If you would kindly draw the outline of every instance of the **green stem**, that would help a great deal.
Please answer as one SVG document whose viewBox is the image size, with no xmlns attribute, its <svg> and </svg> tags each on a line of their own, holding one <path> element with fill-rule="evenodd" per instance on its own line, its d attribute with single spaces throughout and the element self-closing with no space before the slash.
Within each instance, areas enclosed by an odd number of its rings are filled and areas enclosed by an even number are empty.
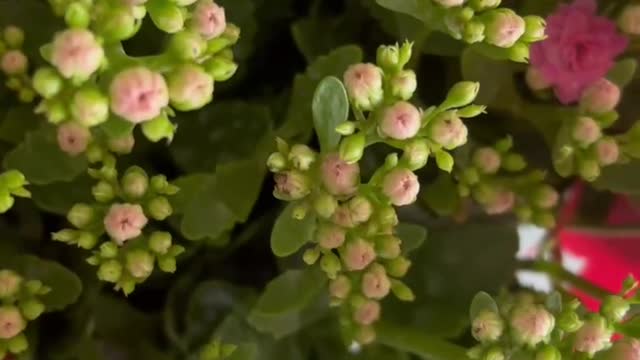
<svg viewBox="0 0 640 360">
<path fill-rule="evenodd" d="M 467 360 L 466 349 L 454 344 L 440 338 L 425 334 L 419 330 L 386 322 L 381 322 L 376 326 L 377 340 L 381 343 L 391 347 L 409 352 L 429 360 Z"/>
<path fill-rule="evenodd" d="M 544 272 L 550 276 L 555 282 L 561 283 L 568 283 L 594 297 L 601 300 L 611 294 L 607 291 L 588 281 L 568 271 L 561 265 L 556 263 L 544 261 L 520 261 L 518 266 L 522 269 Z"/>
</svg>

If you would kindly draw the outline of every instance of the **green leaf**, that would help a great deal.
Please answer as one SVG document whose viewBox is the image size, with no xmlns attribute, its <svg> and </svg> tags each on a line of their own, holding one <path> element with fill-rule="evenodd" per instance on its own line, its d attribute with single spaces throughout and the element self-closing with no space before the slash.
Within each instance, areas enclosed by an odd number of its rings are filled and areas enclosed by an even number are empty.
<svg viewBox="0 0 640 360">
<path fill-rule="evenodd" d="M 288 140 L 304 143 L 308 142 L 311 135 L 313 114 L 310 105 L 312 102 L 316 88 L 322 79 L 328 76 L 333 76 L 341 78 L 348 67 L 353 64 L 361 62 L 363 58 L 362 50 L 359 47 L 352 45 L 337 48 L 327 55 L 319 57 L 309 66 L 304 74 L 300 74 L 295 77 L 290 101 L 287 114 L 284 121 L 278 130 L 278 136 Z"/>
<path fill-rule="evenodd" d="M 401 239 L 403 252 L 405 255 L 421 247 L 427 238 L 427 229 L 422 226 L 413 224 L 404 223 L 400 223 L 396 228 L 396 235 Z"/>
<path fill-rule="evenodd" d="M 621 88 L 625 87 L 633 80 L 637 67 L 638 63 L 636 59 L 629 58 L 618 61 L 615 65 L 609 72 L 606 77 Z"/>
<path fill-rule="evenodd" d="M 423 53 L 437 55 L 439 56 L 460 57 L 466 46 L 465 42 L 459 41 L 444 33 L 435 31 L 428 34 L 421 46 Z"/>
<path fill-rule="evenodd" d="M 41 185 L 62 181 L 69 181 L 85 171 L 87 167 L 87 162 L 85 157 L 81 155 L 72 157 L 61 151 L 57 143 L 55 127 L 46 125 L 34 132 L 28 133 L 24 141 L 9 153 L 6 156 L 4 160 L 4 167 L 8 169 L 15 169 L 19 170 L 24 174 L 28 181 L 34 184 Z"/>
<path fill-rule="evenodd" d="M 313 116 L 316 133 L 319 139 L 320 147 L 323 152 L 329 152 L 335 149 L 340 141 L 340 135 L 335 130 L 336 127 L 347 120 L 349 115 L 349 102 L 346 90 L 341 81 L 337 77 L 330 76 L 322 80 L 316 89 L 313 100 L 312 105 Z"/>
<path fill-rule="evenodd" d="M 563 307 L 563 303 L 562 296 L 558 291 L 553 291 L 548 297 L 545 303 L 546 307 L 554 314 L 560 314 L 562 311 Z"/>
<path fill-rule="evenodd" d="M 430 1 L 416 0 L 375 0 L 379 5 L 388 9 L 408 15 L 424 22 L 429 22 L 432 16 L 432 13 L 436 10 L 434 5 Z"/>
<path fill-rule="evenodd" d="M 265 143 L 268 138 L 269 143 L 273 144 L 272 122 L 269 109 L 265 106 L 251 103 L 236 101 L 217 101 L 212 105 L 208 106 L 201 110 L 187 113 L 181 113 L 177 116 L 179 128 L 169 150 L 178 165 L 183 169 L 190 172 L 212 172 L 219 165 L 240 160 L 257 159 L 257 152 L 264 151 L 263 147 L 255 145 Z"/>
<path fill-rule="evenodd" d="M 45 119 L 35 114 L 32 105 L 21 105 L 23 106 L 14 107 L 10 107 L 0 125 L 0 140 L 13 144 L 18 144 L 23 140 L 27 133 L 36 129 Z"/>
<path fill-rule="evenodd" d="M 43 284 L 52 289 L 49 293 L 42 296 L 41 299 L 46 307 L 46 311 L 57 311 L 61 310 L 77 301 L 82 292 L 82 283 L 79 277 L 74 273 L 58 263 L 53 261 L 43 259 L 30 255 L 21 255 L 12 258 L 5 264 L 6 268 L 13 269 L 27 279 L 34 280 L 40 280 Z"/>
<path fill-rule="evenodd" d="M 278 338 L 294 333 L 303 327 L 325 315 L 328 310 L 328 300 L 325 294 L 327 279 L 325 274 L 314 266 L 303 270 L 290 270 L 279 276 L 270 282 L 249 315 L 248 320 L 251 325 L 261 332 L 267 332 Z"/>
<path fill-rule="evenodd" d="M 484 292 L 480 292 L 475 295 L 470 305 L 469 318 L 472 322 L 481 312 L 486 311 L 490 311 L 499 314 L 498 306 L 494 299 L 488 293 Z"/>
<path fill-rule="evenodd" d="M 469 359 L 466 355 L 466 349 L 444 340 L 440 337 L 425 334 L 421 329 L 398 325 L 387 322 L 380 322 L 376 327 L 377 339 L 379 342 L 388 346 L 415 354 L 425 359 L 434 360 L 465 360 Z"/>
<path fill-rule="evenodd" d="M 274 225 L 271 235 L 271 249 L 276 256 L 285 257 L 293 254 L 306 244 L 312 241 L 316 225 L 316 218 L 311 214 L 307 214 L 304 219 L 300 220 L 293 218 L 293 212 L 297 205 L 292 203 L 287 206 L 279 216 Z"/>
<path fill-rule="evenodd" d="M 453 181 L 453 179 L 450 174 L 440 173 L 433 183 L 427 185 L 424 190 L 420 192 L 420 199 L 439 215 L 442 216 L 448 216 L 457 211 L 460 206 L 461 201 L 456 184 Z"/>
<path fill-rule="evenodd" d="M 69 182 L 57 182 L 46 185 L 35 185 L 29 186 L 29 190 L 32 194 L 32 199 L 41 210 L 60 215 L 66 215 L 69 209 L 76 203 L 90 203 L 94 201 L 91 194 L 91 188 L 96 182 L 87 175 L 81 175 Z"/>
<path fill-rule="evenodd" d="M 250 343 L 246 344 L 239 344 L 237 348 L 228 358 L 228 360 L 252 360 L 257 359 L 258 355 L 258 348 L 257 344 Z"/>
<path fill-rule="evenodd" d="M 640 184 L 637 180 L 640 175 L 640 160 L 631 160 L 630 162 L 623 164 L 616 164 L 602 168 L 602 173 L 593 184 L 597 189 L 608 190 L 617 193 L 632 194 L 636 194 L 640 193 Z"/>
<path fill-rule="evenodd" d="M 470 47 L 462 52 L 461 63 L 462 75 L 464 80 L 479 82 L 481 84 L 479 92 L 474 103 L 484 105 L 489 105 L 495 102 L 505 104 L 507 100 L 497 96 L 502 93 L 515 94 L 515 89 L 513 83 L 511 66 L 508 61 L 500 61 L 491 59 L 484 55 L 479 53 L 476 49 Z"/>
</svg>

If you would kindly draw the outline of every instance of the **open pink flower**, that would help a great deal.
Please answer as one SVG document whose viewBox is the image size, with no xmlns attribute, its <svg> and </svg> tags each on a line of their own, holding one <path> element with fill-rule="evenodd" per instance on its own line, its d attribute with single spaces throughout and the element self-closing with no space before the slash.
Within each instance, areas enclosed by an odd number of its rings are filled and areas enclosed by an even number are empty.
<svg viewBox="0 0 640 360">
<path fill-rule="evenodd" d="M 143 211 L 142 206 L 135 204 L 113 204 L 104 219 L 104 224 L 106 232 L 109 234 L 114 241 L 121 245 L 128 240 L 138 237 L 142 233 L 142 229 L 146 226 L 148 220 Z"/>
<path fill-rule="evenodd" d="M 58 126 L 57 137 L 57 141 L 59 146 L 62 151 L 72 156 L 75 156 L 85 151 L 89 142 L 91 135 L 89 130 L 85 127 L 73 122 L 68 122 Z"/>
<path fill-rule="evenodd" d="M 222 34 L 226 27 L 226 17 L 224 8 L 216 4 L 210 0 L 200 0 L 195 9 L 194 14 L 195 26 L 199 33 L 203 35 L 207 40 L 218 36 Z"/>
<path fill-rule="evenodd" d="M 531 63 L 552 86 L 559 101 L 565 104 L 573 103 L 579 99 L 584 89 L 605 75 L 614 64 L 615 58 L 623 52 L 627 46 L 628 39 L 617 32 L 615 23 L 606 18 L 596 15 L 597 5 L 595 0 L 576 0 L 571 4 L 560 5 L 556 11 L 547 18 L 546 32 L 548 37 L 543 41 L 535 43 L 531 46 Z"/>
<path fill-rule="evenodd" d="M 55 66 L 62 76 L 66 78 L 77 77 L 82 79 L 87 78 L 100 68 L 104 56 L 104 52 L 102 46 L 97 41 L 93 33 L 84 29 L 71 29 L 60 33 L 55 36 L 52 47 L 51 63 Z"/>
<path fill-rule="evenodd" d="M 111 104 L 112 111 L 119 116 L 133 123 L 139 123 L 150 120 L 160 115 L 162 109 L 168 105 L 169 101 L 168 88 L 164 79 L 161 75 L 143 67 L 135 67 L 121 72 L 114 78 L 110 86 Z"/>
</svg>

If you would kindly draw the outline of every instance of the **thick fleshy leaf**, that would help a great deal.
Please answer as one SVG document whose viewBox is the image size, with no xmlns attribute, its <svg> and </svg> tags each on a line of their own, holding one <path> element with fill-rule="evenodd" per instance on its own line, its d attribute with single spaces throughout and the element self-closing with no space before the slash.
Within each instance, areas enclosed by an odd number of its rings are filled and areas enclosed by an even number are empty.
<svg viewBox="0 0 640 360">
<path fill-rule="evenodd" d="M 18 144 L 23 140 L 27 133 L 35 130 L 42 122 L 47 121 L 42 117 L 36 115 L 32 106 L 28 105 L 23 105 L 25 106 L 12 107 L 8 110 L 0 123 L 0 140 L 13 144 Z"/>
<path fill-rule="evenodd" d="M 39 208 L 45 211 L 60 215 L 65 215 L 72 206 L 77 203 L 90 203 L 94 201 L 91 194 L 91 188 L 96 181 L 85 175 L 81 175 L 69 182 L 57 182 L 39 186 L 35 185 L 29 186 L 29 191 L 31 192 L 33 200 Z"/>
<path fill-rule="evenodd" d="M 447 216 L 452 214 L 459 208 L 461 200 L 458 191 L 457 187 L 450 174 L 441 173 L 433 183 L 426 185 L 424 190 L 420 193 L 420 199 L 439 215 L 443 216 Z"/>
<path fill-rule="evenodd" d="M 86 170 L 87 166 L 87 162 L 85 157 L 81 155 L 72 157 L 61 151 L 57 143 L 55 127 L 46 125 L 35 131 L 27 134 L 23 142 L 5 156 L 4 163 L 5 168 L 19 170 L 24 174 L 28 181 L 35 184 L 42 185 L 62 181 L 68 181 L 74 178 Z"/>
<path fill-rule="evenodd" d="M 470 305 L 469 318 L 472 322 L 481 312 L 486 311 L 490 311 L 498 314 L 499 310 L 497 304 L 493 298 L 488 293 L 484 292 L 480 292 L 475 295 Z"/>
<path fill-rule="evenodd" d="M 401 239 L 402 243 L 402 249 L 404 254 L 407 254 L 421 247 L 427 238 L 427 229 L 422 226 L 413 224 L 405 223 L 400 223 L 396 229 L 396 235 Z"/>
<path fill-rule="evenodd" d="M 470 47 L 463 51 L 461 59 L 461 67 L 464 80 L 480 82 L 481 86 L 475 101 L 476 104 L 489 105 L 495 101 L 503 104 L 507 104 L 508 99 L 498 97 L 499 94 L 516 94 L 513 89 L 511 64 L 507 61 L 500 61 L 492 59 L 480 53 L 475 49 Z"/>
<path fill-rule="evenodd" d="M 611 81 L 623 89 L 625 87 L 633 80 L 638 64 L 637 60 L 632 58 L 622 60 L 618 61 L 615 65 L 609 72 L 606 77 Z"/>
<path fill-rule="evenodd" d="M 293 212 L 296 207 L 296 204 L 289 204 L 279 216 L 274 225 L 271 235 L 271 249 L 276 256 L 285 257 L 293 254 L 305 245 L 313 240 L 316 223 L 315 215 L 307 214 L 304 219 L 300 220 L 293 218 Z"/>
<path fill-rule="evenodd" d="M 279 276 L 268 284 L 264 292 L 257 301 L 248 318 L 249 323 L 261 332 L 267 332 L 278 338 L 282 337 L 297 331 L 303 327 L 325 315 L 328 310 L 328 300 L 325 294 L 327 279 L 325 274 L 314 266 L 303 270 L 290 270 Z"/>
<path fill-rule="evenodd" d="M 122 118 L 111 117 L 110 119 L 101 125 L 100 124 L 100 129 L 110 138 L 121 138 L 130 135 L 135 127 L 134 123 L 121 119 Z"/>
<path fill-rule="evenodd" d="M 600 176 L 594 183 L 594 186 L 600 189 L 607 190 L 617 193 L 634 194 L 640 193 L 640 184 L 637 180 L 640 173 L 640 160 L 632 160 L 629 162 L 624 164 L 620 164 L 604 167 Z"/>
<path fill-rule="evenodd" d="M 340 141 L 341 136 L 335 130 L 337 126 L 343 122 L 347 121 L 349 113 L 349 102 L 346 90 L 340 79 L 330 75 L 321 81 L 315 91 L 312 106 L 313 115 L 315 130 L 320 142 L 320 147 L 323 152 L 329 152 L 335 149 Z"/>
</svg>

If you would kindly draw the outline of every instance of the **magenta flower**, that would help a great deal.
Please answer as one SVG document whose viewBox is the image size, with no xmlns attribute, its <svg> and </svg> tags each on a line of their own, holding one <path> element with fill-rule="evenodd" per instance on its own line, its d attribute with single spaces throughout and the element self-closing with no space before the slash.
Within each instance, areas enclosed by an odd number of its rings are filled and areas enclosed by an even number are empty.
<svg viewBox="0 0 640 360">
<path fill-rule="evenodd" d="M 576 0 L 571 4 L 560 5 L 556 11 L 547 18 L 546 39 L 531 46 L 531 63 L 552 86 L 557 97 L 563 104 L 573 103 L 579 99 L 584 89 L 604 76 L 614 64 L 614 60 L 627 48 L 628 39 L 617 32 L 615 23 L 596 14 L 597 5 L 595 0 Z"/>
</svg>

